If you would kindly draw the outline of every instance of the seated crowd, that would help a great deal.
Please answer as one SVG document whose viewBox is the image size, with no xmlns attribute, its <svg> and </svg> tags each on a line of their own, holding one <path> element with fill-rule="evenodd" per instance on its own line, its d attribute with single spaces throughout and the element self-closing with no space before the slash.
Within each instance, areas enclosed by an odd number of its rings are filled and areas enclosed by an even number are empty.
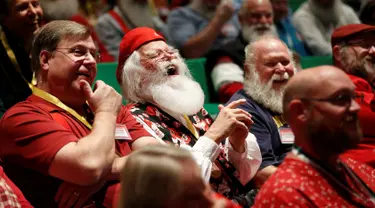
<svg viewBox="0 0 375 208">
<path fill-rule="evenodd" d="M 287 0 L 243 0 L 239 2 L 213 0 L 169 1 L 120 0 L 109 2 L 101 0 L 3 0 L 0 4 L 0 207 L 10 208 L 21 207 L 77 207 L 165 208 L 180 207 L 220 208 L 259 207 L 375 207 L 375 132 L 372 126 L 375 121 L 375 26 L 360 23 L 360 19 L 351 7 L 338 0 L 307 0 L 293 15 Z M 206 72 L 217 100 L 219 114 L 213 119 L 204 107 L 205 95 L 200 84 L 194 80 L 184 58 L 206 58 Z M 121 88 L 120 93 L 107 83 L 97 79 L 98 64 L 102 62 L 117 62 L 116 74 L 108 75 L 116 78 Z M 298 57 L 311 55 L 332 55 L 333 65 L 302 69 Z M 363 1 L 358 12 L 369 12 L 371 1 Z"/>
</svg>

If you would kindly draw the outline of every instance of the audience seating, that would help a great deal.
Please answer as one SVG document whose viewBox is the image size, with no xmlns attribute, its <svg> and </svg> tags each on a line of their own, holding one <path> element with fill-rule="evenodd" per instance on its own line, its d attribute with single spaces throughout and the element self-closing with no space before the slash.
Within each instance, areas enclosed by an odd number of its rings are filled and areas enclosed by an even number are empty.
<svg viewBox="0 0 375 208">
<path fill-rule="evenodd" d="M 331 56 L 308 56 L 304 57 L 301 57 L 301 64 L 303 69 L 304 69 L 317 66 L 324 65 L 333 65 L 333 61 Z"/>
<path fill-rule="evenodd" d="M 207 82 L 207 79 L 204 67 L 206 61 L 203 57 L 199 59 L 195 59 L 187 60 L 186 62 L 190 70 L 192 75 L 197 82 L 199 82 L 206 96 L 205 101 L 205 107 L 208 112 L 212 115 L 216 115 L 218 112 L 218 104 L 214 103 L 209 103 L 211 95 L 210 94 L 210 87 Z M 106 83 L 112 86 L 116 90 L 121 94 L 121 89 L 116 79 L 115 72 L 116 71 L 117 63 L 99 63 L 98 66 L 97 79 L 102 80 Z M 322 65 L 332 65 L 332 56 L 324 56 L 320 57 L 316 56 L 310 57 L 301 57 L 301 64 L 304 69 L 307 68 Z M 124 105 L 126 102 L 124 100 Z"/>
<path fill-rule="evenodd" d="M 289 0 L 289 1 L 288 3 L 293 12 L 294 12 L 299 8 L 301 4 L 305 2 L 307 0 Z"/>
</svg>

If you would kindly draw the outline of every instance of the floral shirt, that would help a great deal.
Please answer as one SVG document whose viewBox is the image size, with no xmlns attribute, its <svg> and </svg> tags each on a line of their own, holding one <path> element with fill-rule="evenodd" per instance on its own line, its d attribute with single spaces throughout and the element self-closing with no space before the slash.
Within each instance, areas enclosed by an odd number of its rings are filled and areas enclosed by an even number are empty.
<svg viewBox="0 0 375 208">
<path fill-rule="evenodd" d="M 128 104 L 126 107 L 140 123 L 144 124 L 144 128 L 156 137 L 161 138 L 164 142 L 180 146 L 187 145 L 192 147 L 196 143 L 198 139 L 192 131 L 191 131 L 180 122 L 154 105 L 148 103 L 146 104 Z M 219 155 L 214 163 L 214 169 L 211 173 L 210 183 L 215 191 L 229 198 L 236 196 L 245 192 L 245 188 L 238 179 L 238 172 L 234 166 L 227 160 L 227 155 L 222 147 Z M 208 129 L 213 122 L 213 120 L 205 109 L 201 109 L 197 114 L 189 116 L 188 117 L 191 123 L 199 135 L 203 135 Z"/>
<path fill-rule="evenodd" d="M 375 181 L 375 170 L 365 164 L 346 157 L 341 157 L 338 163 L 339 174 L 334 176 L 311 161 L 302 159 L 290 153 L 278 169 L 262 187 L 256 198 L 255 204 L 254 208 L 265 207 L 356 207 L 375 207 L 374 199 Z"/>
</svg>

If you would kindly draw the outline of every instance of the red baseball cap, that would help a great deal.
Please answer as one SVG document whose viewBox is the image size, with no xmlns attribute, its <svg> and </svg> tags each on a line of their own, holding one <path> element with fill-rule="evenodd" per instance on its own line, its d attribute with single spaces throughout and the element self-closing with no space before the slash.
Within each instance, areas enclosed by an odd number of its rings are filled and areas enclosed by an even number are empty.
<svg viewBox="0 0 375 208">
<path fill-rule="evenodd" d="M 373 32 L 375 31 L 375 27 L 370 25 L 362 24 L 350 24 L 338 28 L 334 31 L 331 37 L 331 44 L 332 48 L 336 45 L 346 41 L 353 40 L 359 37 L 357 36 L 366 32 Z"/>
<path fill-rule="evenodd" d="M 165 38 L 155 31 L 154 29 L 146 27 L 140 27 L 133 29 L 126 33 L 123 38 L 120 44 L 119 51 L 119 53 L 118 64 L 116 72 L 116 77 L 119 83 L 123 82 L 122 81 L 122 70 L 123 66 L 127 59 L 134 51 L 138 49 L 143 45 L 150 42 L 159 40 L 166 41 Z"/>
</svg>

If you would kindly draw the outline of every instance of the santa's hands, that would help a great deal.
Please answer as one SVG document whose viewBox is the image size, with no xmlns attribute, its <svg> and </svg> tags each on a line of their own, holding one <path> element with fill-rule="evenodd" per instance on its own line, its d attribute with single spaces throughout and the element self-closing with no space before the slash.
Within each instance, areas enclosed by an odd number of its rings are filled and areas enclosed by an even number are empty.
<svg viewBox="0 0 375 208">
<path fill-rule="evenodd" d="M 215 18 L 217 18 L 220 22 L 224 23 L 228 21 L 233 15 L 235 10 L 234 9 L 232 1 L 228 0 L 224 0 L 223 2 L 218 5 L 216 9 Z"/>
<path fill-rule="evenodd" d="M 239 137 L 238 143 L 247 137 L 247 133 L 249 129 L 249 127 L 253 122 L 249 113 L 241 109 L 236 109 L 239 105 L 244 104 L 247 100 L 242 99 L 235 101 L 231 102 L 228 106 L 224 107 L 223 105 L 219 105 L 220 112 L 215 121 L 208 130 L 204 136 L 208 137 L 214 141 L 218 144 L 226 138 L 234 136 Z M 246 136 L 242 139 L 245 134 L 246 132 Z M 236 142 L 237 144 L 237 137 Z"/>
<path fill-rule="evenodd" d="M 94 92 L 91 88 L 91 87 L 88 82 L 84 80 L 80 80 L 80 85 L 89 104 L 92 109 L 96 114 L 102 112 L 113 113 L 116 117 L 120 110 L 122 101 L 122 96 L 118 93 L 110 86 L 99 80 L 96 82 Z"/>
</svg>

